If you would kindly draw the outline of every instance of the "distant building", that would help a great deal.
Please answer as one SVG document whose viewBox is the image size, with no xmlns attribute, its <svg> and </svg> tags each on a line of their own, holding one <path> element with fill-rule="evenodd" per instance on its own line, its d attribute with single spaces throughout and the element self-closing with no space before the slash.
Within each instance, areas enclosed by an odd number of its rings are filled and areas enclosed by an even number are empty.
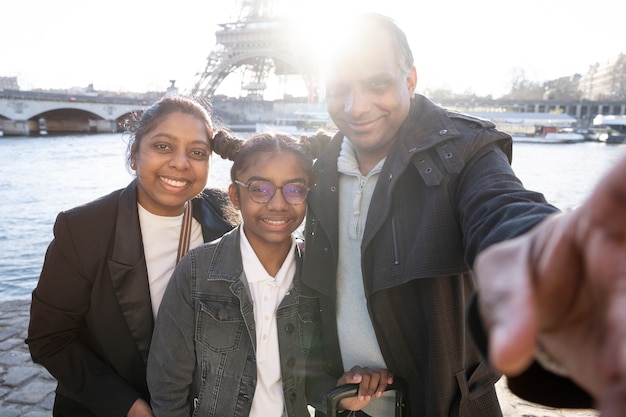
<svg viewBox="0 0 626 417">
<path fill-rule="evenodd" d="M 17 77 L 4 77 L 0 76 L 0 91 L 5 90 L 3 89 L 19 90 L 19 86 L 17 81 Z"/>
<path fill-rule="evenodd" d="M 626 100 L 626 55 L 622 53 L 615 58 L 603 63 L 597 63 L 590 66 L 588 72 L 581 77 L 579 83 L 579 88 L 584 99 L 593 100 Z"/>
</svg>

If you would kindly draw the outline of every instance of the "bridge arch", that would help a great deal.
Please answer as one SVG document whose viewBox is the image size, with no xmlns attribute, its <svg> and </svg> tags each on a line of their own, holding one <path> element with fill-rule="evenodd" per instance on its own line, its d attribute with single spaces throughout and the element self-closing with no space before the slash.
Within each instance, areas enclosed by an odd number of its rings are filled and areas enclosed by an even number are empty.
<svg viewBox="0 0 626 417">
<path fill-rule="evenodd" d="M 111 125 L 110 121 L 108 121 L 101 116 L 89 111 L 68 107 L 62 107 L 54 109 L 48 110 L 35 115 L 28 119 L 29 125 L 37 128 L 44 129 L 49 133 L 96 133 L 105 129 L 109 129 L 109 131 L 116 131 L 115 124 Z"/>
<path fill-rule="evenodd" d="M 134 112 L 141 113 L 150 102 L 141 99 L 95 96 L 85 96 L 54 93 L 48 93 L 13 90 L 5 90 L 0 93 L 0 130 L 6 135 L 21 135 L 38 134 L 43 131 L 50 133 L 104 133 L 121 131 L 124 125 L 124 121 Z"/>
<path fill-rule="evenodd" d="M 65 102 L 41 101 L 35 105 L 31 105 L 22 110 L 22 117 L 25 119 L 30 119 L 40 114 L 53 111 L 74 109 L 90 113 L 104 120 L 108 120 L 117 119 L 124 115 L 134 111 L 143 111 L 145 106 L 121 106 L 112 104 L 100 103 L 74 102 Z"/>
</svg>

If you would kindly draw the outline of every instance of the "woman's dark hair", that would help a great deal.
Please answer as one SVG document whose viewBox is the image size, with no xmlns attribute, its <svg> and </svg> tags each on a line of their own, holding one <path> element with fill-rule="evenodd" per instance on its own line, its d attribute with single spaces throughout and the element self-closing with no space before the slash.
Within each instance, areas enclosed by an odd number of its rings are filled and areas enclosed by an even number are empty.
<svg viewBox="0 0 626 417">
<path fill-rule="evenodd" d="M 233 161 L 231 169 L 231 180 L 234 181 L 239 173 L 247 169 L 260 152 L 290 152 L 298 158 L 302 167 L 310 177 L 312 173 L 313 160 L 318 157 L 331 138 L 325 131 L 320 130 L 311 136 L 302 135 L 298 138 L 285 133 L 258 133 L 246 140 L 239 139 L 231 136 L 225 131 L 217 131 L 212 144 L 213 152 L 225 159 Z"/>
<path fill-rule="evenodd" d="M 161 98 L 141 113 L 133 113 L 131 121 L 127 121 L 126 131 L 130 136 L 128 143 L 126 161 L 128 166 L 139 148 L 141 142 L 145 135 L 152 131 L 163 119 L 173 113 L 181 113 L 189 115 L 197 119 L 203 123 L 206 129 L 209 142 L 214 134 L 214 130 L 211 116 L 212 108 L 208 99 L 175 95 L 169 95 Z"/>
</svg>

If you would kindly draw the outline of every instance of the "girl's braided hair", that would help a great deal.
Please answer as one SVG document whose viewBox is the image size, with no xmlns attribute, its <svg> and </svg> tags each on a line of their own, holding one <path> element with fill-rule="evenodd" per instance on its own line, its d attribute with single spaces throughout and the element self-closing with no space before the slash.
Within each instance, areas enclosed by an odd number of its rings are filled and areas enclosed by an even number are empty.
<svg viewBox="0 0 626 417">
<path fill-rule="evenodd" d="M 228 131 L 221 129 L 216 132 L 211 143 L 213 152 L 225 159 L 233 161 L 233 165 L 231 169 L 231 180 L 235 181 L 238 173 L 245 170 L 254 160 L 256 155 L 261 152 L 290 152 L 298 158 L 304 170 L 311 177 L 313 160 L 318 158 L 324 148 L 332 137 L 324 131 L 320 130 L 310 136 L 302 135 L 297 138 L 289 134 L 280 132 L 272 133 L 258 133 L 246 140 L 232 136 Z"/>
</svg>

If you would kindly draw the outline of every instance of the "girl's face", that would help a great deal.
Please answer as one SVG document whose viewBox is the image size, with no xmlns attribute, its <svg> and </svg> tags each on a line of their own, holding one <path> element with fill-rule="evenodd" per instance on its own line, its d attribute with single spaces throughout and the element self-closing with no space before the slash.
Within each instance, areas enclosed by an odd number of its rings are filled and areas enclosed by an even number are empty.
<svg viewBox="0 0 626 417">
<path fill-rule="evenodd" d="M 245 234 L 251 245 L 258 254 L 262 251 L 269 249 L 279 249 L 288 250 L 291 245 L 291 235 L 300 225 L 305 217 L 306 209 L 306 200 L 299 204 L 289 204 L 285 199 L 281 189 L 277 188 L 270 200 L 263 204 L 252 200 L 247 188 L 238 184 L 230 184 L 229 193 L 234 206 L 241 212 Z M 291 152 L 265 152 L 258 154 L 246 170 L 238 172 L 236 179 L 245 184 L 259 180 L 271 183 L 277 187 L 292 183 L 297 183 L 308 185 L 309 178 L 305 170 L 301 167 L 297 158 Z"/>
<path fill-rule="evenodd" d="M 206 185 L 209 170 L 211 150 L 206 128 L 202 121 L 192 116 L 180 112 L 176 112 L 167 116 L 142 138 L 137 149 L 132 157 L 131 162 L 135 169 L 138 181 L 138 202 L 147 210 L 154 214 L 164 216 L 174 216 L 182 214 L 185 202 L 197 195 L 203 190 Z"/>
</svg>

